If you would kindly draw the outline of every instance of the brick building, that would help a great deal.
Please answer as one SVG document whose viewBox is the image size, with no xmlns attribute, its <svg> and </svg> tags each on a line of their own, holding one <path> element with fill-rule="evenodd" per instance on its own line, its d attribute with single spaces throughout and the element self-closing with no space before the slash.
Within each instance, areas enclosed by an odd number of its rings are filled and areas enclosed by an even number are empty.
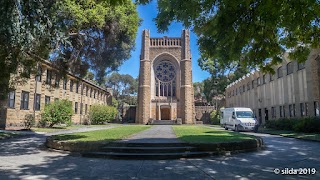
<svg viewBox="0 0 320 180">
<path fill-rule="evenodd" d="M 190 47 L 190 35 L 188 30 L 183 30 L 181 37 L 171 38 L 167 37 L 159 38 L 151 38 L 148 30 L 144 30 L 142 37 L 142 46 L 140 58 L 140 69 L 139 78 L 138 101 L 136 123 L 145 124 L 152 120 L 173 120 L 181 119 L 183 124 L 191 124 L 195 123 L 193 86 L 192 81 L 192 69 Z"/>
<path fill-rule="evenodd" d="M 0 120 L 0 128 L 10 129 L 8 128 L 20 129 L 24 127 L 25 114 L 34 114 L 36 121 L 40 121 L 40 115 L 46 104 L 61 99 L 66 99 L 71 101 L 73 105 L 74 113 L 72 117 L 72 122 L 76 124 L 82 124 L 92 104 L 111 104 L 112 100 L 111 95 L 112 92 L 108 89 L 102 88 L 89 81 L 80 78 L 69 73 L 66 76 L 66 78 L 61 78 L 57 75 L 58 71 L 54 68 L 50 62 L 45 61 L 38 66 L 38 75 L 30 75 L 30 77 L 25 84 L 20 85 L 16 84 L 14 91 L 9 92 L 8 97 L 5 101 L 1 101 Z"/>
<path fill-rule="evenodd" d="M 288 54 L 284 55 L 282 63 L 274 67 L 276 73 L 272 75 L 270 74 L 265 74 L 259 71 L 253 72 L 247 75 L 227 86 L 226 91 L 226 107 L 247 107 L 252 108 L 260 123 L 264 124 L 268 120 L 272 119 L 301 117 L 310 116 L 319 116 L 319 94 L 320 56 L 320 50 L 316 49 L 311 51 L 305 63 L 299 63 L 288 59 Z"/>
</svg>

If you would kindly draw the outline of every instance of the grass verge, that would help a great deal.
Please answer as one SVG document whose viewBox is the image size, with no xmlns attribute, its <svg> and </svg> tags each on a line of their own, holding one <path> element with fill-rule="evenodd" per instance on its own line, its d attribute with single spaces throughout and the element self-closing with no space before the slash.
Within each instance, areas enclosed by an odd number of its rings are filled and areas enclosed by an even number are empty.
<svg viewBox="0 0 320 180">
<path fill-rule="evenodd" d="M 48 128 L 43 128 L 33 127 L 32 126 L 31 131 L 36 132 L 43 132 L 48 133 L 62 131 L 75 129 L 87 127 L 86 128 L 94 127 L 98 127 L 109 126 L 107 125 L 73 125 L 71 126 L 55 126 L 51 128 L 47 127 Z"/>
<path fill-rule="evenodd" d="M 284 137 L 288 137 L 300 139 L 311 140 L 316 141 L 320 141 L 320 134 L 314 133 L 301 133 L 292 131 L 282 130 L 278 130 L 263 128 L 259 128 L 258 132 L 261 133 L 263 133 L 275 135 L 279 135 Z"/>
<path fill-rule="evenodd" d="M 125 126 L 117 127 L 109 129 L 100 130 L 85 132 L 69 134 L 65 134 L 50 136 L 55 140 L 62 141 L 79 142 L 83 142 L 85 141 L 89 142 L 106 141 L 106 142 L 111 141 L 120 140 L 147 129 L 151 127 L 152 126 L 140 125 L 133 125 L 131 126 Z"/>
<path fill-rule="evenodd" d="M 255 136 L 247 135 L 239 133 L 228 131 L 210 128 L 205 126 L 185 126 L 181 125 L 183 126 L 173 126 L 173 129 L 177 137 L 181 140 L 185 142 L 196 143 L 207 143 L 228 142 L 237 142 L 245 140 L 250 140 L 255 139 Z"/>
<path fill-rule="evenodd" d="M 0 132 L 0 140 L 3 139 L 5 139 L 13 137 L 19 136 L 19 134 L 15 133 L 4 132 Z"/>
</svg>

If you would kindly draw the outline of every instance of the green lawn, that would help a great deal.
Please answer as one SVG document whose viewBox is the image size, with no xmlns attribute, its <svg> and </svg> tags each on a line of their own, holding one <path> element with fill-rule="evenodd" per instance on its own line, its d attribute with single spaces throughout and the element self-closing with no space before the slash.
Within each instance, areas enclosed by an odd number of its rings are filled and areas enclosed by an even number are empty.
<svg viewBox="0 0 320 180">
<path fill-rule="evenodd" d="M 255 137 L 253 136 L 243 134 L 230 131 L 222 130 L 211 128 L 204 126 L 185 126 L 181 125 L 183 126 L 173 126 L 173 129 L 177 137 L 183 141 L 187 142 L 198 143 L 206 143 L 227 142 L 233 142 L 247 140 L 255 139 Z"/>
<path fill-rule="evenodd" d="M 270 134 L 283 136 L 284 137 L 290 137 L 294 138 L 303 139 L 311 140 L 320 141 L 320 134 L 314 133 L 301 133 L 292 131 L 282 130 L 278 130 L 262 128 L 259 128 L 258 132 Z"/>
<path fill-rule="evenodd" d="M 19 134 L 7 132 L 0 132 L 0 140 L 3 139 L 9 138 L 12 137 L 19 136 Z"/>
<path fill-rule="evenodd" d="M 51 137 L 55 139 L 55 140 L 68 141 L 75 142 L 88 141 L 92 142 L 101 141 L 111 141 L 123 139 L 137 133 L 147 129 L 151 127 L 152 126 L 140 125 L 131 125 L 129 126 L 122 126 L 109 129 L 86 132 L 79 133 L 67 134 L 55 135 Z"/>
<path fill-rule="evenodd" d="M 98 127 L 109 126 L 107 125 L 74 125 L 70 126 L 55 126 L 51 128 L 43 128 L 33 127 L 32 126 L 31 131 L 38 132 L 43 132 L 48 133 L 55 132 L 59 131 L 68 130 L 74 129 L 88 127 L 86 128 L 94 127 Z"/>
</svg>

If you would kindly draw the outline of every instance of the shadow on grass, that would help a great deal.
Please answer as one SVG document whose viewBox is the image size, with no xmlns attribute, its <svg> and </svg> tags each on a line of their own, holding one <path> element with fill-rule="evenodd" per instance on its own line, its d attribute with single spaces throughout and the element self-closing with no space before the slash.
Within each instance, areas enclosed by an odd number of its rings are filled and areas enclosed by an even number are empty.
<svg viewBox="0 0 320 180">
<path fill-rule="evenodd" d="M 52 136 L 52 139 L 60 141 L 64 141 L 66 140 L 70 141 L 77 140 L 89 137 L 84 135 L 70 134 L 62 134 L 60 135 L 56 135 Z"/>
</svg>

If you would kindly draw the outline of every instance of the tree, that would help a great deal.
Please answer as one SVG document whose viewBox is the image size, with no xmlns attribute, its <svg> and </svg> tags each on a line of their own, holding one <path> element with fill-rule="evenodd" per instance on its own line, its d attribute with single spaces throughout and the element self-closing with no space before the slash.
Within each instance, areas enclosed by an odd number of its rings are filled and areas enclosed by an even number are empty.
<svg viewBox="0 0 320 180">
<path fill-rule="evenodd" d="M 182 22 L 184 26 L 192 28 L 199 38 L 198 42 L 201 55 L 200 64 L 217 61 L 221 66 L 226 68 L 235 62 L 244 67 L 259 67 L 261 70 L 273 72 L 272 66 L 282 61 L 282 56 L 285 51 L 290 51 L 289 58 L 302 62 L 306 60 L 311 48 L 320 48 L 320 2 L 316 0 L 240 0 L 236 1 L 218 0 L 158 0 L 158 14 L 155 20 L 159 31 L 166 31 L 171 22 L 176 21 Z M 139 3 L 147 3 L 151 0 L 140 0 Z"/>
<path fill-rule="evenodd" d="M 138 88 L 138 84 L 137 79 L 134 79 L 131 75 L 127 74 L 123 75 L 116 72 L 114 72 L 109 77 L 108 76 L 106 82 L 107 80 L 106 86 L 111 87 L 112 87 L 113 91 L 113 95 L 119 102 L 120 107 L 123 103 L 132 104 L 136 104 L 136 97 Z"/>
<path fill-rule="evenodd" d="M 227 86 L 228 85 L 233 82 L 237 80 L 247 74 L 249 71 L 247 68 L 243 67 L 236 67 L 238 68 L 234 70 L 230 73 L 223 70 L 220 70 L 225 73 L 220 73 L 212 74 L 212 76 L 210 78 L 206 79 L 203 81 L 204 85 L 204 89 L 203 92 L 208 102 L 212 102 L 212 98 L 216 96 L 225 96 L 225 90 Z"/>
<path fill-rule="evenodd" d="M 122 62 L 130 57 L 130 52 L 133 48 L 137 30 L 140 21 L 135 6 L 131 0 L 61 0 L 53 1 L 31 0 L 14 0 L 10 1 L 0 1 L 0 65 L 3 69 L 0 73 L 0 94 L 2 98 L 6 97 L 9 85 L 10 74 L 16 74 L 16 78 L 14 81 L 29 77 L 30 72 L 35 71 L 37 61 L 49 60 L 61 69 L 70 71 L 76 75 L 83 77 L 89 68 L 96 71 L 96 80 L 101 83 L 105 74 L 116 69 L 122 64 Z"/>
<path fill-rule="evenodd" d="M 203 95 L 204 83 L 202 82 L 195 82 L 194 84 L 193 82 L 194 94 L 195 102 L 196 104 L 201 103 L 202 105 L 203 101 L 204 96 L 203 98 L 204 93 Z"/>
</svg>

